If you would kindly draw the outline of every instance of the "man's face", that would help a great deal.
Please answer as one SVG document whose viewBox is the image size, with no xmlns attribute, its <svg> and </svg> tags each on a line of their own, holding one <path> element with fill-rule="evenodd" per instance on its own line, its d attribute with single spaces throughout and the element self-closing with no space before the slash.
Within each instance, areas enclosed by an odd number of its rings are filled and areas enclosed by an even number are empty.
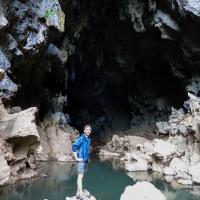
<svg viewBox="0 0 200 200">
<path fill-rule="evenodd" d="M 84 130 L 85 133 L 88 137 L 91 133 L 91 127 L 86 127 Z"/>
</svg>

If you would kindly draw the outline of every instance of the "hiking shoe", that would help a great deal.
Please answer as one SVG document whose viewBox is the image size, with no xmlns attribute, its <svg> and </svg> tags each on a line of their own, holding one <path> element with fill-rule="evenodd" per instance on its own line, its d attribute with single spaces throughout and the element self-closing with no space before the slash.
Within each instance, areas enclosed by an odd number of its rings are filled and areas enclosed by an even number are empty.
<svg viewBox="0 0 200 200">
<path fill-rule="evenodd" d="M 89 191 L 88 192 L 85 188 L 84 193 L 85 197 L 90 198 L 90 194 Z"/>
<path fill-rule="evenodd" d="M 80 200 L 88 200 L 86 199 L 90 198 L 90 194 L 86 194 L 84 193 L 80 196 Z"/>
</svg>

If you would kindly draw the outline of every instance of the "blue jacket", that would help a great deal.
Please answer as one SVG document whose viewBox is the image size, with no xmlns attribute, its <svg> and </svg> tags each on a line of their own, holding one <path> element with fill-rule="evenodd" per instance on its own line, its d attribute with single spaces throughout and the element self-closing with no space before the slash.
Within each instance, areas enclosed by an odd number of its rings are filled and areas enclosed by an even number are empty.
<svg viewBox="0 0 200 200">
<path fill-rule="evenodd" d="M 73 152 L 77 152 L 77 156 L 78 158 L 82 158 L 84 162 L 88 162 L 89 161 L 90 147 L 91 139 L 88 137 L 83 133 L 84 134 L 80 134 L 82 135 L 76 139 L 72 146 L 72 150 Z"/>
</svg>

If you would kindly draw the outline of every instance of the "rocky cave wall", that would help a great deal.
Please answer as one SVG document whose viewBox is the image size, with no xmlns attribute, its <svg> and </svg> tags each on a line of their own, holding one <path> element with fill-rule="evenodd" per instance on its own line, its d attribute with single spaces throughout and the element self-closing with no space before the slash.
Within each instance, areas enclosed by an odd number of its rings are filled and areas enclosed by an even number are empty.
<svg viewBox="0 0 200 200">
<path fill-rule="evenodd" d="M 155 130 L 156 121 L 166 120 L 171 111 L 171 107 L 180 108 L 187 99 L 187 92 L 189 91 L 197 95 L 199 90 L 198 53 L 199 45 L 198 34 L 199 18 L 197 5 L 189 1 L 153 1 L 143 2 L 134 0 L 120 1 L 108 1 L 95 2 L 88 5 L 88 12 L 90 11 L 86 28 L 81 32 L 81 36 L 74 55 L 74 59 L 72 59 L 74 74 L 68 82 L 69 87 L 68 92 L 69 105 L 68 110 L 72 119 L 72 124 L 77 127 L 81 127 L 85 121 L 93 122 L 93 126 L 98 133 L 105 129 L 113 131 L 131 129 L 151 129 Z"/>
<path fill-rule="evenodd" d="M 199 34 L 200 1 L 176 0 L 150 0 L 145 2 L 137 0 L 105 0 L 101 1 L 95 0 L 42 0 L 38 1 L 26 0 L 15 0 L 11 3 L 7 0 L 1 0 L 0 5 L 0 68 L 5 72 L 4 77 L 0 84 L 0 94 L 2 102 L 9 113 L 17 113 L 34 106 L 38 108 L 38 114 L 36 118 L 37 129 L 43 149 L 42 155 L 37 155 L 35 159 L 44 160 L 52 159 L 65 160 L 65 149 L 59 150 L 59 146 L 54 143 L 56 137 L 62 144 L 68 146 L 69 159 L 71 159 L 70 152 L 70 144 L 77 133 L 73 126 L 79 130 L 87 122 L 92 123 L 95 135 L 130 129 L 155 130 L 157 121 L 166 120 L 171 111 L 171 107 L 180 108 L 187 99 L 187 91 L 199 96 L 199 49 L 200 45 Z"/>
</svg>

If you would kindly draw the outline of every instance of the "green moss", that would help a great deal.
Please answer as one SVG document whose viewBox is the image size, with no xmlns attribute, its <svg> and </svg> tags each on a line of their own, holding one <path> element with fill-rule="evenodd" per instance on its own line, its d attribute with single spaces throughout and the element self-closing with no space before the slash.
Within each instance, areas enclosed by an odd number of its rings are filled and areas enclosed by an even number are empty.
<svg viewBox="0 0 200 200">
<path fill-rule="evenodd" d="M 46 10 L 45 13 L 45 18 L 48 19 L 50 17 L 52 17 L 56 15 L 57 14 L 57 10 L 56 9 L 52 9 L 50 10 Z"/>
</svg>

